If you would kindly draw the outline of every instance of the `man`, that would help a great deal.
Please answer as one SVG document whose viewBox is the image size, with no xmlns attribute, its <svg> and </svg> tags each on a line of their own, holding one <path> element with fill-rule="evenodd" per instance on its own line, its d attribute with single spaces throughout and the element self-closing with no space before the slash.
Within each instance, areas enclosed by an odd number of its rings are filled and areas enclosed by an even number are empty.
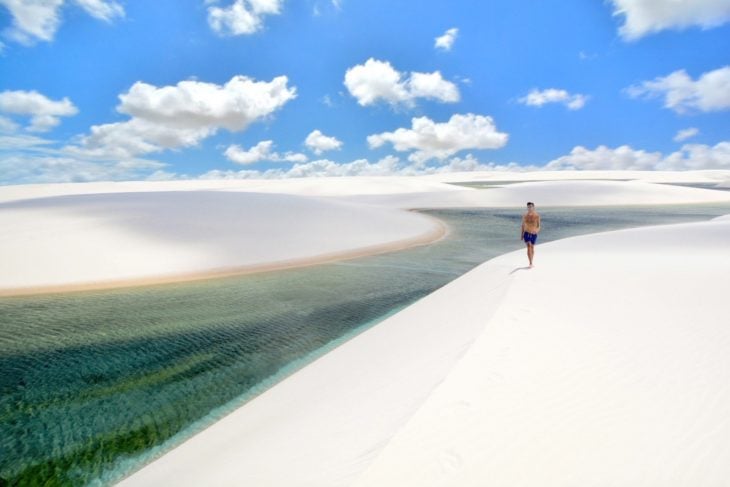
<svg viewBox="0 0 730 487">
<path fill-rule="evenodd" d="M 521 229 L 521 238 L 526 244 L 530 268 L 533 266 L 534 246 L 537 239 L 537 235 L 541 229 L 540 218 L 539 214 L 534 210 L 535 206 L 533 202 L 527 202 L 527 213 L 523 214 Z"/>
</svg>

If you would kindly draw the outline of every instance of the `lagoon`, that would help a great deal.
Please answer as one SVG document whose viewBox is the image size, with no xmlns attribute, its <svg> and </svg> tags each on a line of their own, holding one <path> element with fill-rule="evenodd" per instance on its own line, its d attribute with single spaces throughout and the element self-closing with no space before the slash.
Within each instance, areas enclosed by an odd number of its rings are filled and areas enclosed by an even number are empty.
<svg viewBox="0 0 730 487">
<path fill-rule="evenodd" d="M 215 421 L 290 373 L 341 343 L 445 284 L 489 258 L 519 248 L 519 209 L 459 209 L 423 211 L 446 222 L 450 229 L 448 237 L 436 243 L 407 250 L 311 267 L 191 283 L 112 290 L 0 299 L 0 478 L 23 485 L 109 484 Z M 730 205 L 685 205 L 660 207 L 540 208 L 545 228 L 539 242 L 581 234 L 642 225 L 704 220 L 730 212 Z"/>
</svg>

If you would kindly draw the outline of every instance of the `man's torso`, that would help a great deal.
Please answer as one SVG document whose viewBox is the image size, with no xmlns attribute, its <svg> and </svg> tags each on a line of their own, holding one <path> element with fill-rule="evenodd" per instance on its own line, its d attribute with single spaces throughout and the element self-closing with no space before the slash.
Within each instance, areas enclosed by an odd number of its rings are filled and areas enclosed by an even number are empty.
<svg viewBox="0 0 730 487">
<path fill-rule="evenodd" d="M 524 215 L 523 219 L 524 225 L 524 230 L 529 233 L 537 234 L 539 231 L 539 216 L 537 212 L 531 213 L 529 212 Z"/>
</svg>

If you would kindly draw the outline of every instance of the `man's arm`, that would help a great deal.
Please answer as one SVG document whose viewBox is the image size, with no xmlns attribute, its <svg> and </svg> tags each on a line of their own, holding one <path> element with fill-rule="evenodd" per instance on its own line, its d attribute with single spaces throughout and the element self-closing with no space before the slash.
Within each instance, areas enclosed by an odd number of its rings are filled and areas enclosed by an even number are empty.
<svg viewBox="0 0 730 487">
<path fill-rule="evenodd" d="M 523 216 L 522 219 L 520 234 L 520 240 L 524 240 L 525 224 L 525 216 Z"/>
<path fill-rule="evenodd" d="M 539 215 L 537 217 L 537 232 L 538 234 L 541 229 L 541 219 Z"/>
</svg>

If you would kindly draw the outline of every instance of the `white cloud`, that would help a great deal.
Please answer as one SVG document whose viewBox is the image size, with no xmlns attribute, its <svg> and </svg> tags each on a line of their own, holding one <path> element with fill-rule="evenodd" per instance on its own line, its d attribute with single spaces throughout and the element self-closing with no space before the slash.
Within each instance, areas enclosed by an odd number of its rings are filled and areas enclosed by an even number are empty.
<svg viewBox="0 0 730 487">
<path fill-rule="evenodd" d="M 11 133 L 16 131 L 21 127 L 9 118 L 0 115 L 0 133 Z"/>
<path fill-rule="evenodd" d="M 597 59 L 598 55 L 597 54 L 584 51 L 580 51 L 578 55 L 579 59 L 584 61 Z"/>
<path fill-rule="evenodd" d="M 368 136 L 367 140 L 371 148 L 377 148 L 388 142 L 392 143 L 395 150 L 400 151 L 415 151 L 409 156 L 409 160 L 421 163 L 434 158 L 442 160 L 460 151 L 470 149 L 493 149 L 503 147 L 507 142 L 509 134 L 498 132 L 491 117 L 472 114 L 461 115 L 455 113 L 447 123 L 437 123 L 426 117 L 412 118 L 412 129 L 400 128 L 393 132 L 386 132 Z"/>
<path fill-rule="evenodd" d="M 172 127 L 138 118 L 134 118 L 125 122 L 97 125 L 90 127 L 90 134 L 83 136 L 79 139 L 79 146 L 67 146 L 64 150 L 73 155 L 99 158 L 104 159 L 116 159 L 131 158 L 138 155 L 162 151 L 166 149 L 194 146 L 204 139 L 214 134 L 216 129 L 212 127 L 187 128 Z"/>
<path fill-rule="evenodd" d="M 224 85 L 193 81 L 184 81 L 173 86 L 157 87 L 137 81 L 127 93 L 119 95 L 121 102 L 116 110 L 132 117 L 129 121 L 100 125 L 91 127 L 91 133 L 80 140 L 81 147 L 70 147 L 67 149 L 77 154 L 81 151 L 100 157 L 132 157 L 142 154 L 196 145 L 222 128 L 235 132 L 243 130 L 251 123 L 269 116 L 296 96 L 296 89 L 288 86 L 288 79 L 284 76 L 278 77 L 269 82 L 258 81 L 242 76 L 236 76 Z"/>
<path fill-rule="evenodd" d="M 198 177 L 202 179 L 258 179 L 281 178 L 328 177 L 383 176 L 413 176 L 439 173 L 498 170 L 503 171 L 514 171 L 535 170 L 539 168 L 521 166 L 515 163 L 503 164 L 481 163 L 470 154 L 463 158 L 456 157 L 436 166 L 427 166 L 417 163 L 404 163 L 397 156 L 389 155 L 375 162 L 371 162 L 366 159 L 360 159 L 347 163 L 339 163 L 326 159 L 315 160 L 304 164 L 297 164 L 288 170 L 274 169 L 263 171 L 250 170 L 232 171 L 212 170 Z"/>
<path fill-rule="evenodd" d="M 574 147 L 569 155 L 560 157 L 551 161 L 546 165 L 546 169 L 581 169 L 590 170 L 613 169 L 636 170 L 652 170 L 661 162 L 661 154 L 657 152 L 648 152 L 641 150 L 635 150 L 626 145 L 613 149 L 602 145 L 593 150 L 580 146 Z"/>
<path fill-rule="evenodd" d="M 342 164 L 326 159 L 313 161 L 305 164 L 297 164 L 285 173 L 285 177 L 291 178 L 306 177 L 319 177 L 372 176 L 376 176 L 397 174 L 398 170 L 399 158 L 392 156 L 388 156 L 372 164 L 367 159 L 360 159 L 347 163 Z"/>
<path fill-rule="evenodd" d="M 275 77 L 271 82 L 256 81 L 244 76 L 235 76 L 224 85 L 195 81 L 183 81 L 174 86 L 157 87 L 141 82 L 134 83 L 128 93 L 120 95 L 121 104 L 116 108 L 120 112 L 154 123 L 171 127 L 188 128 L 213 128 L 222 127 L 232 131 L 244 130 L 252 121 L 268 116 L 287 102 L 296 97 L 296 89 L 287 86 L 288 80 L 286 76 Z"/>
<path fill-rule="evenodd" d="M 27 130 L 38 132 L 43 132 L 49 130 L 60 123 L 59 117 L 77 115 L 78 110 L 71 101 L 67 98 L 57 101 L 52 100 L 41 94 L 35 91 L 21 91 L 6 91 L 0 92 L 0 113 L 25 116 L 30 117 L 30 125 Z"/>
<path fill-rule="evenodd" d="M 271 149 L 273 145 L 273 141 L 269 140 L 262 141 L 250 149 L 246 150 L 237 145 L 232 145 L 227 148 L 224 155 L 230 160 L 239 164 L 252 164 L 262 160 L 266 160 L 271 153 Z"/>
<path fill-rule="evenodd" d="M 692 26 L 697 26 L 707 29 L 718 26 L 730 20 L 730 0 L 611 0 L 614 7 L 613 16 L 624 16 L 624 22 L 618 31 L 625 40 L 636 40 L 646 35 L 668 29 L 682 29 Z"/>
<path fill-rule="evenodd" d="M 444 80 L 440 72 L 426 73 L 413 72 L 409 74 L 399 72 L 393 68 L 389 62 L 381 61 L 370 58 L 364 64 L 351 67 L 346 71 L 344 83 L 351 95 L 355 97 L 361 106 L 371 105 L 381 100 L 393 105 L 413 106 L 417 98 L 428 98 L 447 103 L 459 102 L 460 95 L 457 87 L 454 83 Z"/>
<path fill-rule="evenodd" d="M 683 70 L 678 70 L 664 77 L 659 77 L 651 81 L 645 81 L 640 84 L 629 87 L 625 91 L 633 98 L 647 98 L 664 97 L 664 107 L 679 113 L 684 113 L 696 110 L 706 112 L 726 110 L 730 109 L 730 66 L 726 66 L 703 74 L 695 81 Z"/>
<path fill-rule="evenodd" d="M 563 170 L 685 170 L 710 169 L 730 169 L 730 142 L 721 142 L 714 146 L 710 146 L 698 144 L 685 144 L 680 150 L 664 156 L 659 152 L 649 152 L 642 150 L 636 150 L 626 145 L 614 149 L 604 146 L 600 146 L 593 150 L 580 146 L 576 146 L 569 155 L 563 156 L 551 161 L 546 165 L 544 169 Z"/>
<path fill-rule="evenodd" d="M 679 170 L 720 169 L 730 169 L 730 142 L 725 141 L 712 146 L 701 144 L 689 144 L 683 145 L 681 149 L 665 157 L 661 166 L 656 169 Z"/>
<path fill-rule="evenodd" d="M 693 127 L 691 128 L 683 129 L 678 131 L 673 140 L 679 142 L 686 140 L 695 136 L 699 133 L 699 129 Z"/>
<path fill-rule="evenodd" d="M 434 47 L 445 51 L 450 51 L 452 48 L 458 34 L 458 28 L 450 28 L 441 36 L 435 38 L 435 42 Z"/>
<path fill-rule="evenodd" d="M 0 5 L 6 6 L 13 19 L 12 26 L 7 30 L 7 35 L 14 40 L 27 45 L 39 40 L 44 41 L 52 41 L 61 21 L 60 11 L 64 4 L 64 0 L 0 0 Z M 74 0 L 78 5 L 94 17 L 104 20 L 109 21 L 118 16 L 124 16 L 124 8 L 114 0 Z"/>
<path fill-rule="evenodd" d="M 525 97 L 519 98 L 519 102 L 529 106 L 535 106 L 540 107 L 545 104 L 552 103 L 560 103 L 572 110 L 577 110 L 582 108 L 588 99 L 588 95 L 578 94 L 571 94 L 565 90 L 552 88 L 550 89 L 540 90 L 532 89 Z"/>
<path fill-rule="evenodd" d="M 342 147 L 343 143 L 334 137 L 324 135 L 320 130 L 314 130 L 305 139 L 305 145 L 316 154 L 319 155 L 326 151 L 338 150 Z"/>
<path fill-rule="evenodd" d="M 60 22 L 59 11 L 63 4 L 63 0 L 51 0 L 40 2 L 29 2 L 22 0 L 0 0 L 0 5 L 6 6 L 13 18 L 13 24 L 8 33 L 9 37 L 15 40 L 26 44 L 30 43 L 35 39 L 47 41 L 52 40 Z"/>
<path fill-rule="evenodd" d="M 282 155 L 279 155 L 279 160 L 287 161 L 288 162 L 301 163 L 305 162 L 309 159 L 305 154 L 288 151 Z"/>
<path fill-rule="evenodd" d="M 427 168 L 427 172 L 445 173 L 454 172 L 487 171 L 533 171 L 541 169 L 535 166 L 526 166 L 511 162 L 507 164 L 499 164 L 491 162 L 485 164 L 479 161 L 471 154 L 467 154 L 464 158 L 455 157 L 448 160 L 446 165 L 443 165 L 436 168 Z"/>
<path fill-rule="evenodd" d="M 75 0 L 77 4 L 85 10 L 91 15 L 102 20 L 109 21 L 116 17 L 123 17 L 125 13 L 123 7 L 115 1 L 109 0 L 106 1 L 102 0 Z"/>
<path fill-rule="evenodd" d="M 244 149 L 237 145 L 232 145 L 227 148 L 224 154 L 230 160 L 239 164 L 252 164 L 261 161 L 269 161 L 306 162 L 308 158 L 305 154 L 289 152 L 282 154 L 272 151 L 274 145 L 272 140 L 266 140 L 260 142 L 248 150 Z"/>
<path fill-rule="evenodd" d="M 37 148 L 49 145 L 53 143 L 52 141 L 39 137 L 28 135 L 16 134 L 18 135 L 0 135 L 0 150 L 8 151 L 15 150 L 25 150 Z"/>
<path fill-rule="evenodd" d="M 235 0 L 230 6 L 223 8 L 216 6 L 208 7 L 208 22 L 211 28 L 217 33 L 223 35 L 247 35 L 252 34 L 262 29 L 264 17 L 268 15 L 276 15 L 280 14 L 283 0 Z"/>
<path fill-rule="evenodd" d="M 453 103 L 459 101 L 460 97 L 458 89 L 455 84 L 443 79 L 440 72 L 437 71 L 432 73 L 425 73 L 413 72 L 407 84 L 410 94 L 413 99 L 418 98 L 430 98 L 445 102 Z"/>
<path fill-rule="evenodd" d="M 145 177 L 151 171 L 165 167 L 165 163 L 143 159 L 135 159 L 120 161 L 97 161 L 75 158 L 74 157 L 14 155 L 0 159 L 0 174 L 3 182 L 17 184 L 59 182 L 76 182 L 122 180 L 137 180 Z"/>
</svg>

